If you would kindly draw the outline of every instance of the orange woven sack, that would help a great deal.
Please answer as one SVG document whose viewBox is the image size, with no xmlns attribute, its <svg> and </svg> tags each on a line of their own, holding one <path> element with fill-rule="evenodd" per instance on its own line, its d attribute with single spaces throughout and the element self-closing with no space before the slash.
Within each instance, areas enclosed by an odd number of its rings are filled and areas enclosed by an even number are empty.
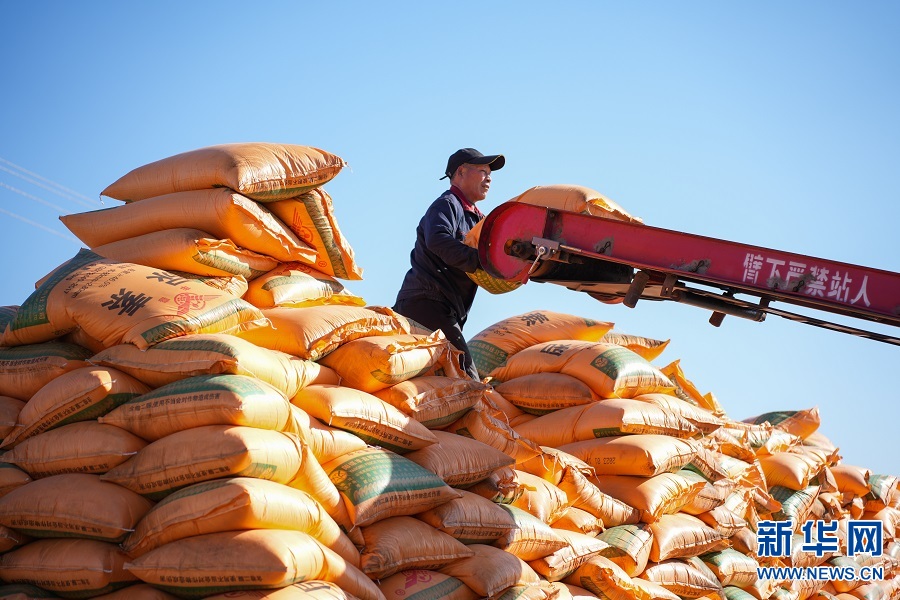
<svg viewBox="0 0 900 600">
<path fill-rule="evenodd" d="M 408 516 L 399 516 L 383 519 L 363 529 L 364 548 L 361 554 L 361 570 L 371 578 L 377 580 L 386 578 L 398 572 L 413 569 L 436 570 L 457 560 L 473 556 L 474 552 L 465 545 L 448 535 L 415 518 Z"/>
<path fill-rule="evenodd" d="M 466 544 L 482 543 L 489 544 L 518 527 L 510 513 L 499 505 L 481 496 L 465 490 L 458 490 L 462 496 L 416 515 L 418 519 Z"/>
<path fill-rule="evenodd" d="M 711 571 L 698 559 L 699 565 L 695 564 L 691 559 L 669 559 L 658 563 L 650 563 L 642 574 L 642 577 L 661 586 L 683 598 L 696 598 L 711 594 L 721 597 L 722 585 Z M 761 597 L 767 598 L 771 595 L 771 591 Z M 769 584 L 774 586 L 775 581 L 769 580 Z"/>
<path fill-rule="evenodd" d="M 317 419 L 311 417 L 304 411 L 295 405 L 291 405 L 293 426 L 285 430 L 294 433 L 302 438 L 319 463 L 324 463 L 352 451 L 364 448 L 368 445 L 354 434 L 326 425 Z"/>
<path fill-rule="evenodd" d="M 72 370 L 87 366 L 87 361 L 94 352 L 75 344 L 63 342 L 47 342 L 13 347 L 0 347 L 0 394 L 26 402 L 42 387 L 57 377 Z"/>
<path fill-rule="evenodd" d="M 121 404 L 150 391 L 149 387 L 125 373 L 112 368 L 87 366 L 67 372 L 53 380 L 36 392 L 19 414 L 16 425 L 3 441 L 0 447 L 9 448 L 31 437 L 70 423 L 96 419 Z"/>
<path fill-rule="evenodd" d="M 506 421 L 492 415 L 490 410 L 482 404 L 475 406 L 462 417 L 444 429 L 445 431 L 472 438 L 502 452 L 513 459 L 516 464 L 530 460 L 542 453 L 541 448 L 535 443 L 519 435 Z"/>
<path fill-rule="evenodd" d="M 560 446 L 560 450 L 578 458 L 594 468 L 596 475 L 635 475 L 649 477 L 665 472 L 675 471 L 688 464 L 695 456 L 694 447 L 686 441 L 668 435 L 650 434 L 636 434 L 632 435 L 614 436 L 576 442 Z"/>
<path fill-rule="evenodd" d="M 317 418 L 326 424 L 352 433 L 371 444 L 383 447 L 394 452 L 403 453 L 420 450 L 434 444 L 439 440 L 426 427 L 375 396 L 352 388 L 336 385 L 312 385 L 305 388 L 292 398 L 291 402 L 309 415 Z"/>
<path fill-rule="evenodd" d="M 513 378 L 498 385 L 496 389 L 506 400 L 528 413 L 536 415 L 544 415 L 560 409 L 589 404 L 600 399 L 598 395 L 586 384 L 573 376 L 560 373 L 538 373 Z"/>
<path fill-rule="evenodd" d="M 187 273 L 196 276 L 216 277 L 225 276 L 240 276 L 250 281 L 272 270 L 278 265 L 278 261 L 271 257 L 238 247 L 230 239 L 218 239 L 204 231 L 192 228 L 178 228 L 153 232 L 105 244 L 92 249 L 96 254 L 115 261 L 136 264 L 163 270 Z"/>
<path fill-rule="evenodd" d="M 4 555 L 0 570 L 0 576 L 3 580 L 38 585 L 45 591 L 58 593 L 63 597 L 83 598 L 99 596 L 133 584 L 139 579 L 124 568 L 127 557 L 118 545 L 109 542 L 87 539 L 47 539 L 34 541 Z"/>
<path fill-rule="evenodd" d="M 112 347 L 99 353 L 90 359 L 93 364 L 113 367 L 125 372 L 153 388 L 157 388 L 192 376 L 222 374 L 244 375 L 258 379 L 273 386 L 289 399 L 302 388 L 313 383 L 337 382 L 337 377 L 334 372 L 317 364 L 283 353 L 262 348 L 232 335 L 216 334 L 197 334 L 165 341 L 143 352 L 133 345 L 125 344 Z"/>
<path fill-rule="evenodd" d="M 20 345 L 47 341 L 79 328 L 107 347 L 123 343 L 130 343 L 143 350 L 165 340 L 193 333 L 227 333 L 265 324 L 261 311 L 246 302 L 196 280 L 188 279 L 151 267 L 105 259 L 90 251 L 82 249 L 78 254 L 51 273 L 24 302 L 4 334 L 3 343 L 7 345 Z"/>
<path fill-rule="evenodd" d="M 691 481 L 682 476 L 672 473 L 664 473 L 651 477 L 615 475 L 605 475 L 590 477 L 589 480 L 601 491 L 622 501 L 640 511 L 641 521 L 651 523 L 657 520 L 664 514 L 673 514 L 690 501 L 703 487 L 703 483 Z"/>
<path fill-rule="evenodd" d="M 176 432 L 207 425 L 240 425 L 286 432 L 294 426 L 293 414 L 289 402 L 279 390 L 261 380 L 245 375 L 220 374 L 216 375 L 201 375 L 180 380 L 163 386 L 123 403 L 98 419 L 100 423 L 110 424 L 131 432 L 148 441 L 154 441 Z"/>
<path fill-rule="evenodd" d="M 489 388 L 486 384 L 477 381 L 443 376 L 422 376 L 413 378 L 374 393 L 374 395 L 403 412 L 430 429 L 444 427 L 454 422 L 479 402 Z"/>
<path fill-rule="evenodd" d="M 244 477 L 234 477 L 192 485 L 173 493 L 153 507 L 138 523 L 136 528 L 122 543 L 123 549 L 132 557 L 140 556 L 164 544 L 191 536 L 228 531 L 256 529 L 287 529 L 301 531 L 310 535 L 355 566 L 360 564 L 359 552 L 317 501 L 307 493 L 273 481 Z"/>
<path fill-rule="evenodd" d="M 229 188 L 251 199 L 266 202 L 293 197 L 315 188 L 334 178 L 346 164 L 340 157 L 318 148 L 289 144 L 259 143 L 232 143 L 205 147 L 178 154 L 138 167 L 120 178 L 100 193 L 105 196 L 128 202 L 176 192 L 224 187 Z"/>
<path fill-rule="evenodd" d="M 155 500 L 161 499 L 170 493 L 191 484 L 231 476 L 246 476 L 286 483 L 293 479 L 300 467 L 302 442 L 295 435 L 243 426 L 210 425 L 174 433 L 149 444 L 129 460 L 99 477 L 105 481 L 115 483 Z"/>
<path fill-rule="evenodd" d="M 26 544 L 32 541 L 32 537 L 7 527 L 0 525 L 0 553 L 4 553 Z"/>
<path fill-rule="evenodd" d="M 459 492 L 451 488 L 437 475 L 402 456 L 384 449 L 370 447 L 343 455 L 321 466 L 340 492 L 354 525 L 362 527 L 391 516 L 414 515 L 461 496 Z"/>
<path fill-rule="evenodd" d="M 406 458 L 439 476 L 444 482 L 453 487 L 466 488 L 486 478 L 497 469 L 514 464 L 514 459 L 506 454 L 486 444 L 464 436 L 439 430 L 432 432 L 438 442 L 427 447 L 407 454 Z"/>
<path fill-rule="evenodd" d="M 814 407 L 806 410 L 774 411 L 761 414 L 755 417 L 744 419 L 743 422 L 756 424 L 769 423 L 774 426 L 800 438 L 804 439 L 816 432 L 821 422 L 818 407 Z"/>
<path fill-rule="evenodd" d="M 688 421 L 698 428 L 704 434 L 714 433 L 724 425 L 725 421 L 708 410 L 672 395 L 660 393 L 651 393 L 638 396 L 634 399 L 648 402 L 677 415 Z"/>
<path fill-rule="evenodd" d="M 361 600 L 385 600 L 373 582 L 360 571 L 308 534 L 298 531 L 270 529 L 253 530 L 213 533 L 188 537 L 165 544 L 125 564 L 126 569 L 144 581 L 181 597 L 197 598 L 225 592 L 267 588 L 276 589 L 307 580 L 325 580 L 336 584 Z"/>
<path fill-rule="evenodd" d="M 441 573 L 455 577 L 463 582 L 481 598 L 492 598 L 509 588 L 518 585 L 537 585 L 541 579 L 530 566 L 515 556 L 495 547 L 479 544 L 473 544 L 468 547 L 475 552 L 474 556 L 456 561 L 440 569 Z"/>
<path fill-rule="evenodd" d="M 94 419 L 65 425 L 28 438 L 0 456 L 0 461 L 14 464 L 31 475 L 34 479 L 65 473 L 83 473 L 102 474 L 132 457 L 147 444 L 145 440 L 119 427 L 101 424 Z"/>
<path fill-rule="evenodd" d="M 256 279 L 250 284 L 244 299 L 259 308 L 290 307 L 294 308 L 327 305 L 365 306 L 366 303 L 364 299 L 351 293 L 347 288 L 333 277 L 299 262 L 286 262 Z"/>
<path fill-rule="evenodd" d="M 542 445 L 556 448 L 579 441 L 629 434 L 654 434 L 687 438 L 694 436 L 697 432 L 696 427 L 679 417 L 651 404 L 631 399 L 612 398 L 586 405 L 561 409 L 517 426 L 516 431 L 524 437 Z"/>
<path fill-rule="evenodd" d="M 605 528 L 602 519 L 593 515 L 587 511 L 582 509 L 570 506 L 564 515 L 551 524 L 553 528 L 581 533 L 595 537 Z"/>
<path fill-rule="evenodd" d="M 148 584 L 142 582 L 140 583 L 135 583 L 119 589 L 111 593 L 95 597 L 101 600 L 177 600 L 177 597 L 161 590 Z"/>
<path fill-rule="evenodd" d="M 507 552 L 525 561 L 535 560 L 548 555 L 557 550 L 566 546 L 567 542 L 559 533 L 543 521 L 523 509 L 509 505 L 500 505 L 502 510 L 506 511 L 510 516 L 515 524 L 515 528 L 508 530 L 495 540 L 491 545 Z"/>
<path fill-rule="evenodd" d="M 349 600 L 358 600 L 356 596 L 348 593 L 335 583 L 317 580 L 312 580 L 294 584 L 273 590 L 253 590 L 233 591 L 207 596 L 205 600 Z"/>
<path fill-rule="evenodd" d="M 226 188 L 219 188 L 174 193 L 148 198 L 140 203 L 130 203 L 106 209 L 61 216 L 60 219 L 70 231 L 91 248 L 164 230 L 188 227 L 208 232 L 214 239 L 230 239 L 236 246 L 285 262 L 294 260 L 301 255 L 311 260 L 316 252 L 302 241 L 266 207 Z"/>
<path fill-rule="evenodd" d="M 562 580 L 566 583 L 579 586 L 594 593 L 599 597 L 604 598 L 636 600 L 649 600 L 650 596 L 646 595 L 617 564 L 602 556 L 597 555 L 591 557 L 565 578 Z"/>
<path fill-rule="evenodd" d="M 520 351 L 540 343 L 562 340 L 575 340 L 593 342 L 599 340 L 614 326 L 610 323 L 546 310 L 537 310 L 508 318 L 498 322 L 478 333 L 469 340 L 468 344 L 480 376 L 490 376 L 497 377 L 495 370 L 505 365 L 511 357 Z"/>
<path fill-rule="evenodd" d="M 530 567 L 549 581 L 560 581 L 569 575 L 592 557 L 597 555 L 609 545 L 605 542 L 593 536 L 581 533 L 554 528 L 559 536 L 566 541 L 567 545 L 542 558 L 529 562 Z"/>
<path fill-rule="evenodd" d="M 305 243 L 316 250 L 316 256 L 311 262 L 302 257 L 293 259 L 308 264 L 317 270 L 340 279 L 361 280 L 363 271 L 356 262 L 352 248 L 341 232 L 335 216 L 331 197 L 323 189 L 319 188 L 286 200 L 271 203 L 266 206 Z"/>
<path fill-rule="evenodd" d="M 0 497 L 4 496 L 10 492 L 34 480 L 24 471 L 15 466 L 10 463 L 0 462 Z"/>
<path fill-rule="evenodd" d="M 528 512 L 548 524 L 558 520 L 568 509 L 570 502 L 566 494 L 557 486 L 541 478 L 522 471 L 516 471 L 517 482 L 522 489 L 521 494 L 510 504 Z"/>
<path fill-rule="evenodd" d="M 348 342 L 321 359 L 321 363 L 331 368 L 341 376 L 343 385 L 371 393 L 376 392 L 415 377 L 430 375 L 436 375 L 457 378 L 468 378 L 459 363 L 460 352 L 453 347 L 440 330 L 428 335 L 369 336 Z"/>
<path fill-rule="evenodd" d="M 36 480 L 11 491 L 0 499 L 0 524 L 23 532 L 33 537 L 80 537 L 118 543 L 123 540 L 152 506 L 152 502 L 125 488 L 100 480 L 99 475 L 83 474 L 60 474 Z"/>
<path fill-rule="evenodd" d="M 23 401 L 12 397 L 0 395 L 0 439 L 4 438 L 10 433 L 17 423 L 18 416 L 25 404 Z"/>
<path fill-rule="evenodd" d="M 478 600 L 479 596 L 459 579 L 434 571 L 418 569 L 412 569 L 398 573 L 378 582 L 378 586 L 386 598 L 408 598 L 412 599 L 423 598 L 438 598 L 446 600 Z"/>
<path fill-rule="evenodd" d="M 373 336 L 393 336 L 410 333 L 409 324 L 405 318 L 387 307 L 363 307 L 334 305 L 303 308 L 277 308 L 265 309 L 263 313 L 272 325 L 240 333 L 240 337 L 262 347 L 280 351 L 309 360 L 319 360 L 342 345 L 353 340 Z"/>
<path fill-rule="evenodd" d="M 566 468 L 557 486 L 565 494 L 571 506 L 584 510 L 601 519 L 606 527 L 613 527 L 618 525 L 639 523 L 641 512 L 632 506 L 600 490 L 586 475 L 576 468 Z"/>
<path fill-rule="evenodd" d="M 338 488 L 320 463 L 316 459 L 310 446 L 302 443 L 301 450 L 301 463 L 300 468 L 295 476 L 287 485 L 307 493 L 317 501 L 358 547 L 362 542 L 360 529 L 356 527 L 351 517 L 350 512 Z"/>
</svg>

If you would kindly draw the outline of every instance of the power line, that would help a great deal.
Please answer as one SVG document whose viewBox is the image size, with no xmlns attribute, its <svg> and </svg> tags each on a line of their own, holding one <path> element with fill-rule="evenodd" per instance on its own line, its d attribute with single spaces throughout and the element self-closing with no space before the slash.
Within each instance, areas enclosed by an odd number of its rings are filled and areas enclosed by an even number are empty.
<svg viewBox="0 0 900 600">
<path fill-rule="evenodd" d="M 60 196 L 86 207 L 95 209 L 104 206 L 102 202 L 79 193 L 40 175 L 30 171 L 5 159 L 0 156 L 0 162 L 10 166 L 12 169 L 0 165 L 1 170 Z"/>
<path fill-rule="evenodd" d="M 27 198 L 56 210 L 60 214 L 67 214 L 67 210 L 57 205 L 53 204 L 38 197 L 8 185 L 4 182 L 0 182 L 0 187 L 6 188 L 8 190 Z"/>
<path fill-rule="evenodd" d="M 73 236 L 61 233 L 40 223 L 33 221 L 15 213 L 6 210 L 0 207 L 0 212 L 21 221 L 71 242 L 81 245 L 83 243 Z"/>
</svg>

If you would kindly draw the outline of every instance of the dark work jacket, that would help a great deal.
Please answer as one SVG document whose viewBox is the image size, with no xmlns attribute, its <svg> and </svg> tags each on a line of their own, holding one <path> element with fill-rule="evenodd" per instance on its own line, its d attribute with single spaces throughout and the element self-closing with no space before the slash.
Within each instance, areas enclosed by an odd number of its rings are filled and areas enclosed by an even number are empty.
<svg viewBox="0 0 900 600">
<path fill-rule="evenodd" d="M 454 310 L 460 326 L 464 325 L 478 287 L 466 274 L 473 272 L 479 267 L 478 250 L 462 243 L 466 235 L 482 216 L 464 209 L 462 203 L 449 189 L 432 203 L 420 221 L 416 231 L 416 241 L 410 256 L 411 266 L 402 283 L 396 299 L 430 299 L 443 302 Z"/>
</svg>

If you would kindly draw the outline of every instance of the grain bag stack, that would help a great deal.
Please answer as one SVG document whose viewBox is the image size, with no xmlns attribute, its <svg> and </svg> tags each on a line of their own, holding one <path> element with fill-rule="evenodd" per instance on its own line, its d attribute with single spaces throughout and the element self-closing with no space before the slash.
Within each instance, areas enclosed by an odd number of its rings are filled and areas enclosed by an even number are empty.
<svg viewBox="0 0 900 600">
<path fill-rule="evenodd" d="M 653 364 L 669 342 L 613 332 L 613 324 L 545 310 L 507 318 L 469 340 L 484 382 L 470 379 L 458 368 L 458 353 L 439 332 L 427 332 L 385 307 L 369 306 L 337 281 L 362 277 L 323 186 L 340 171 L 344 161 L 326 151 L 301 146 L 241 144 L 200 149 L 135 169 L 103 192 L 125 205 L 63 219 L 89 247 L 42 280 L 36 293 L 17 306 L 0 308 L 0 476 L 0 597 L 207 598 L 443 598 L 673 600 L 678 598 L 875 600 L 897 592 L 899 490 L 897 479 L 840 464 L 837 449 L 819 434 L 815 409 L 732 420 L 712 394 L 702 394 L 674 361 L 658 369 Z M 821 557 L 820 563 L 856 570 L 883 564 L 885 583 L 757 580 L 756 566 L 801 566 L 812 561 L 799 547 L 805 518 L 838 522 L 840 548 Z M 635 220 L 602 195 L 579 186 L 542 186 L 515 200 L 577 202 L 576 210 L 602 210 L 605 217 Z M 885 555 L 876 559 L 847 556 L 850 520 L 862 518 L 883 523 Z M 756 537 L 761 522 L 794 519 L 794 553 L 780 558 L 758 557 Z"/>
</svg>

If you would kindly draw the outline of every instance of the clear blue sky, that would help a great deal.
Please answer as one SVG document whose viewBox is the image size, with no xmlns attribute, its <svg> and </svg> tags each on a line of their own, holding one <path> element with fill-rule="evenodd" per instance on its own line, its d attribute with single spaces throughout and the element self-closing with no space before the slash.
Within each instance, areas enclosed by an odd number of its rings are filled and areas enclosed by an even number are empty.
<svg viewBox="0 0 900 600">
<path fill-rule="evenodd" d="M 80 246 L 56 217 L 97 207 L 101 189 L 136 166 L 184 151 L 225 142 L 268 141 L 318 146 L 342 156 L 350 165 L 329 186 L 340 225 L 365 271 L 365 280 L 347 285 L 371 304 L 391 305 L 407 265 L 416 223 L 429 202 L 445 189 L 439 179 L 449 154 L 466 145 L 508 157 L 482 207 L 485 211 L 535 185 L 572 182 L 599 190 L 652 225 L 894 271 L 900 270 L 897 246 L 900 207 L 900 4 L 884 1 L 857 3 L 806 0 L 794 2 L 522 2 L 399 3 L 207 2 L 4 2 L 0 39 L 3 61 L 0 107 L 0 243 L 4 259 L 0 305 L 20 304 L 43 275 L 75 254 Z M 657 365 L 677 359 L 702 392 L 713 391 L 732 418 L 741 419 L 771 410 L 820 407 L 824 433 L 840 447 L 846 463 L 900 476 L 898 348 L 773 318 L 759 324 L 728 317 L 718 330 L 707 323 L 708 312 L 672 303 L 640 303 L 636 309 L 599 304 L 586 296 L 550 285 L 531 284 L 503 297 L 480 293 L 465 332 L 469 337 L 496 321 L 540 307 L 614 322 L 624 332 L 673 340 Z"/>
</svg>

